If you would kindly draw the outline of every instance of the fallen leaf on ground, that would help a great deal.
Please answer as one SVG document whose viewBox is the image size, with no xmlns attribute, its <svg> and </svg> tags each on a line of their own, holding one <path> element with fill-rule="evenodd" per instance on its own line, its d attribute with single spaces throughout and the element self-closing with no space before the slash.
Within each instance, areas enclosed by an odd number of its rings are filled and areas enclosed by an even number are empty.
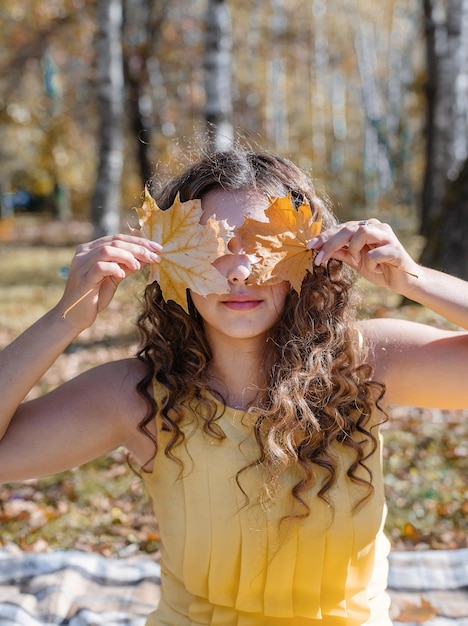
<svg viewBox="0 0 468 626">
<path fill-rule="evenodd" d="M 419 606 L 412 603 L 407 603 L 398 616 L 397 620 L 404 623 L 413 623 L 420 624 L 437 617 L 437 609 L 428 601 L 422 598 Z"/>
<path fill-rule="evenodd" d="M 194 292 L 203 296 L 213 293 L 221 294 L 229 292 L 227 280 L 212 264 L 218 257 L 228 253 L 227 246 L 230 233 L 223 223 L 213 218 L 209 218 L 204 225 L 200 224 L 202 212 L 200 200 L 192 200 L 181 203 L 178 196 L 172 206 L 164 211 L 159 208 L 150 193 L 145 188 L 145 198 L 142 206 L 136 210 L 139 218 L 141 228 L 148 238 L 162 245 L 161 262 L 150 265 L 149 283 L 158 282 L 165 300 L 173 300 L 187 311 L 186 288 L 190 289 Z"/>
<path fill-rule="evenodd" d="M 306 271 L 312 271 L 312 250 L 307 249 L 307 243 L 320 233 L 321 221 L 314 221 L 311 208 L 308 204 L 302 205 L 296 210 L 289 195 L 284 197 L 274 199 L 264 214 L 269 218 L 269 222 L 262 222 L 246 217 L 243 224 L 236 232 L 242 240 L 245 251 L 258 257 L 259 261 L 252 266 L 252 280 L 259 284 L 273 284 L 288 280 L 299 294 Z"/>
</svg>

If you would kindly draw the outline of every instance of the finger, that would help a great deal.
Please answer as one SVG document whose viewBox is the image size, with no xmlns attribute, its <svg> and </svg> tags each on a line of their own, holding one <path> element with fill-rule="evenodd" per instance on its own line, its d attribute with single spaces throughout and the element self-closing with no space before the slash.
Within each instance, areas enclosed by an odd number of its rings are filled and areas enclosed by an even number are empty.
<svg viewBox="0 0 468 626">
<path fill-rule="evenodd" d="M 143 245 L 125 242 L 113 242 L 107 243 L 102 243 L 87 250 L 81 251 L 76 255 L 76 263 L 79 264 L 82 274 L 87 273 L 94 264 L 104 262 L 113 263 L 118 265 L 128 273 L 130 273 L 140 270 L 143 264 L 160 262 L 160 255 Z"/>
<path fill-rule="evenodd" d="M 361 260 L 354 257 L 349 251 L 347 247 L 346 247 L 336 250 L 330 258 L 341 261 L 352 267 L 354 269 L 358 270 L 361 264 Z M 315 260 L 315 265 L 325 264 L 329 259 L 324 260 L 320 260 L 319 253 Z"/>
<path fill-rule="evenodd" d="M 76 257 L 72 260 L 70 275 L 68 283 L 72 283 L 99 284 L 105 277 L 110 277 L 114 278 L 118 281 L 122 280 L 127 276 L 139 270 L 141 266 L 140 262 L 131 255 L 128 255 L 123 252 L 111 254 L 107 254 L 105 250 L 100 249 L 81 257 Z"/>
<path fill-rule="evenodd" d="M 163 249 L 162 245 L 158 243 L 139 236 L 121 234 L 103 237 L 81 245 L 81 251 L 84 252 L 101 248 L 103 246 L 111 246 L 117 248 L 126 249 L 136 254 L 136 256 L 141 257 L 145 255 L 145 251 L 153 252 L 157 254 L 161 253 Z"/>
<path fill-rule="evenodd" d="M 388 241 L 389 233 L 389 227 L 385 224 L 383 224 L 377 220 L 365 220 L 358 223 L 355 232 L 351 237 L 348 244 L 348 249 L 351 255 L 355 258 L 357 262 L 360 262 L 361 256 L 362 253 L 366 253 L 375 246 L 379 246 Z"/>
<path fill-rule="evenodd" d="M 368 221 L 362 222 L 353 221 L 345 223 L 327 230 L 322 234 L 312 240 L 307 244 L 309 248 L 318 251 L 315 260 L 315 264 L 318 265 L 325 263 L 331 258 L 342 260 L 354 266 L 360 263 L 362 251 L 366 252 L 371 247 L 380 243 L 381 239 L 381 232 L 370 226 L 382 226 L 381 222 L 374 218 Z"/>
<path fill-rule="evenodd" d="M 369 220 L 351 221 L 344 222 L 333 226 L 325 230 L 308 242 L 307 247 L 311 249 L 317 249 L 324 245 L 326 242 L 340 233 L 347 232 L 351 235 L 360 227 L 365 228 L 374 225 L 380 225 L 383 223 L 375 218 L 370 218 Z"/>
<path fill-rule="evenodd" d="M 349 245 L 358 228 L 357 223 L 348 222 L 332 229 L 327 230 L 324 234 L 309 243 L 309 247 L 317 252 L 314 262 L 317 265 L 325 264 L 331 258 L 349 262 L 353 265 L 359 262 L 359 256 L 355 254 L 355 250 L 349 250 Z M 359 249 L 363 246 L 357 243 L 356 248 Z"/>
<path fill-rule="evenodd" d="M 92 266 L 85 276 L 85 278 L 92 277 L 96 283 L 102 282 L 103 278 L 108 278 L 115 279 L 115 281 L 119 282 L 129 275 L 132 272 L 126 267 L 114 262 L 104 261 L 100 261 Z"/>
<path fill-rule="evenodd" d="M 400 249 L 396 249 L 394 244 L 388 243 L 389 244 L 380 246 L 369 251 L 366 256 L 366 264 L 369 270 L 376 271 L 383 270 L 382 266 L 384 266 L 388 269 L 393 268 L 415 276 L 414 271 L 414 264 L 408 255 L 402 255 Z"/>
</svg>

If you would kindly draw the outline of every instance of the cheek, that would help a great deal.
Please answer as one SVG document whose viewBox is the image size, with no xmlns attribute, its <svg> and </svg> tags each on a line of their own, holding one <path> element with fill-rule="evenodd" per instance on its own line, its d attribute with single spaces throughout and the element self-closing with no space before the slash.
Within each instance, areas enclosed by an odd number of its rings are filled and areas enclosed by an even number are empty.
<svg viewBox="0 0 468 626">
<path fill-rule="evenodd" d="M 191 292 L 191 296 L 194 307 L 202 318 L 210 317 L 210 313 L 212 316 L 216 302 L 216 296 L 211 294 L 206 296 L 202 296 L 198 294 Z"/>
<path fill-rule="evenodd" d="M 288 294 L 290 290 L 290 285 L 286 281 L 276 285 L 271 286 L 273 302 L 279 316 L 283 312 Z"/>
<path fill-rule="evenodd" d="M 190 290 L 190 295 L 194 306 L 200 314 L 200 309 L 203 309 L 206 304 L 207 298 L 200 295 L 191 291 Z"/>
</svg>

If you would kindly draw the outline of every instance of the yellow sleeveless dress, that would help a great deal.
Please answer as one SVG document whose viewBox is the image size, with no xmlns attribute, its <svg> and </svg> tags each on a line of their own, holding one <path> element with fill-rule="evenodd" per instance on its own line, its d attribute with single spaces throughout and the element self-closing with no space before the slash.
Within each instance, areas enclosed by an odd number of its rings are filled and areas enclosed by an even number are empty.
<svg viewBox="0 0 468 626">
<path fill-rule="evenodd" d="M 280 521 L 291 509 L 290 486 L 296 482 L 293 468 L 283 479 L 282 488 L 272 502 L 262 503 L 259 497 L 264 477 L 260 468 L 250 469 L 240 475 L 241 487 L 249 497 L 248 503 L 235 480 L 238 470 L 257 457 L 258 452 L 249 421 L 254 418 L 243 412 L 227 407 L 218 422 L 227 437 L 220 441 L 203 432 L 197 417 L 201 410 L 195 401 L 187 411 L 184 426 L 185 442 L 174 451 L 185 469 L 163 454 L 169 435 L 158 426 L 159 451 L 151 474 L 144 474 L 146 486 L 152 498 L 161 536 L 161 598 L 158 609 L 148 617 L 147 626 L 351 626 L 390 626 L 386 587 L 388 543 L 382 531 L 385 515 L 381 461 L 378 451 L 367 463 L 372 472 L 375 491 L 373 498 L 355 514 L 351 508 L 363 493 L 345 477 L 351 455 L 346 447 L 338 444 L 334 450 L 338 463 L 338 479 L 328 494 L 334 510 L 316 495 L 317 487 L 307 495 L 311 513 L 306 519 Z"/>
</svg>

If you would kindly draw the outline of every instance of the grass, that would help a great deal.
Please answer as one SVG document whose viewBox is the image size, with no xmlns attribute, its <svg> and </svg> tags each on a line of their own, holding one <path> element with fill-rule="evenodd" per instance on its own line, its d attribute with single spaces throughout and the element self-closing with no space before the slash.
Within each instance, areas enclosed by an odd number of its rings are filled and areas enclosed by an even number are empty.
<svg viewBox="0 0 468 626">
<path fill-rule="evenodd" d="M 0 486 L 0 522 L 2 526 L 0 545 L 17 544 L 22 550 L 77 549 L 99 552 L 106 555 L 126 555 L 141 551 L 157 555 L 158 547 L 157 525 L 139 479 L 128 466 L 124 451 L 119 450 L 83 467 L 48 478 Z M 384 428 L 386 484 L 389 510 L 387 531 L 395 549 L 468 547 L 468 411 L 432 411 L 409 408 L 394 409 L 391 423 Z M 64 284 L 60 269 L 70 263 L 76 244 L 90 238 L 90 225 L 78 222 L 63 224 L 25 216 L 17 220 L 12 240 L 0 246 L 0 259 L 3 268 L 0 283 L 0 348 L 5 345 L 59 300 Z M 137 309 L 137 298 L 143 287 L 141 277 L 123 282 L 110 306 L 92 328 L 86 331 L 58 360 L 31 392 L 30 398 L 43 393 L 83 370 L 108 360 L 132 354 L 137 344 L 133 322 Z M 446 324 L 443 320 L 417 305 L 398 308 L 399 299 L 384 291 L 363 284 L 364 303 L 362 310 L 363 315 L 388 315 L 436 324 Z"/>
</svg>

